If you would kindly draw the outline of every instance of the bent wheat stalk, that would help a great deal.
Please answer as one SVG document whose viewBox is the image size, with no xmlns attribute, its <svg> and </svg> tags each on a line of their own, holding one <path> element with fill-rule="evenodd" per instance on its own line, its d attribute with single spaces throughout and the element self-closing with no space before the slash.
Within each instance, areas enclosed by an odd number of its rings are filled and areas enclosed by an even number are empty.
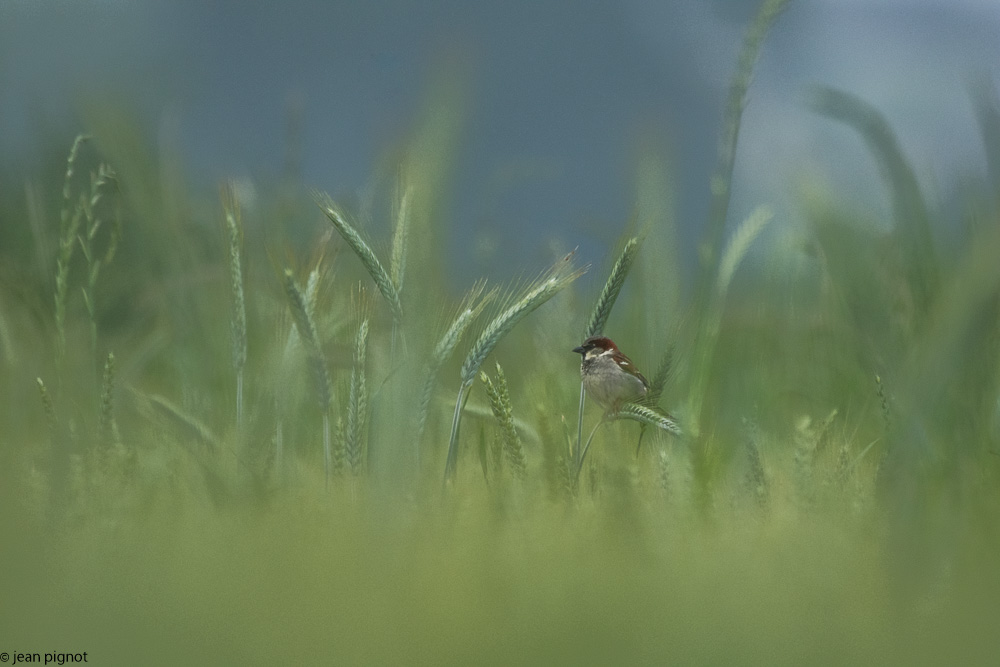
<svg viewBox="0 0 1000 667">
<path fill-rule="evenodd" d="M 543 276 L 529 284 L 513 302 L 486 326 L 471 348 L 461 369 L 461 383 L 457 396 L 444 477 L 446 483 L 454 479 L 457 465 L 458 436 L 462 410 L 471 387 L 482 364 L 502 338 L 508 334 L 520 320 L 540 306 L 585 272 L 586 268 L 576 269 L 573 264 L 574 251 L 558 261 Z"/>
<path fill-rule="evenodd" d="M 639 422 L 644 425 L 652 426 L 679 437 L 682 431 L 676 421 L 671 415 L 637 403 L 626 403 L 614 411 L 606 413 L 593 429 L 582 449 L 576 465 L 575 474 L 578 480 L 586 454 L 597 431 L 604 424 L 615 420 L 627 419 Z"/>
<path fill-rule="evenodd" d="M 392 278 L 370 246 L 356 229 L 348 221 L 341 209 L 326 195 L 319 193 L 314 193 L 314 197 L 321 210 L 341 236 L 354 251 L 359 258 L 389 306 L 395 325 L 399 325 L 402 319 L 402 307 L 398 288 Z M 397 272 L 402 275 L 400 268 Z"/>
</svg>

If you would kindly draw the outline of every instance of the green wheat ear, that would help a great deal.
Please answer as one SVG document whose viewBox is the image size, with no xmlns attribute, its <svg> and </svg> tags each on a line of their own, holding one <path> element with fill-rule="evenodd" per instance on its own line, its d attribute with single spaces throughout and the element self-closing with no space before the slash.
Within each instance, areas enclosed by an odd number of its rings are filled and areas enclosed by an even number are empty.
<svg viewBox="0 0 1000 667">
<path fill-rule="evenodd" d="M 636 236 L 627 240 L 612 269 L 592 312 L 584 333 L 584 339 L 602 334 L 616 300 L 635 261 L 640 245 L 640 239 Z"/>
<path fill-rule="evenodd" d="M 479 374 L 486 390 L 491 409 L 499 427 L 502 445 L 501 452 L 509 465 L 512 472 L 517 479 L 523 479 L 526 474 L 526 461 L 523 446 L 519 435 L 516 429 L 508 387 L 504 373 L 499 363 L 496 363 L 496 380 L 492 380 L 484 371 Z M 496 463 L 499 468 L 500 457 L 494 457 Z"/>
<path fill-rule="evenodd" d="M 199 451 L 189 446 L 191 441 L 195 441 L 203 448 L 214 451 L 219 449 L 219 440 L 207 425 L 166 398 L 156 394 L 149 394 L 133 389 L 133 395 L 140 410 L 152 418 L 164 421 L 172 427 L 179 437 L 178 441 L 193 452 Z"/>
<path fill-rule="evenodd" d="M 404 281 L 411 223 L 411 204 L 413 197 L 413 187 L 409 185 L 403 187 L 396 209 L 396 222 L 393 235 L 390 262 L 391 279 L 396 288 L 397 292 L 402 292 Z"/>
<path fill-rule="evenodd" d="M 115 413 L 114 400 L 115 372 L 115 361 L 113 353 L 109 352 L 104 367 L 102 384 L 100 417 L 99 421 L 100 427 L 100 435 L 102 442 L 105 446 L 119 444 L 121 439 Z"/>
<path fill-rule="evenodd" d="M 91 358 L 96 370 L 97 358 L 97 329 L 96 286 L 102 268 L 109 265 L 115 256 L 122 232 L 121 214 L 113 216 L 113 226 L 108 234 L 103 254 L 99 255 L 95 246 L 98 233 L 102 227 L 103 219 L 96 213 L 108 187 L 117 183 L 117 175 L 107 164 L 100 164 L 96 173 L 92 173 L 89 197 L 81 196 L 80 203 L 85 224 L 77 238 L 86 264 L 86 283 L 81 290 L 90 325 L 90 346 Z"/>
<path fill-rule="evenodd" d="M 654 427 L 676 436 L 682 435 L 682 430 L 672 416 L 659 410 L 637 403 L 625 403 L 615 411 L 606 413 L 601 420 L 594 427 L 587 440 L 582 447 L 574 465 L 575 469 L 575 476 L 574 481 L 578 479 L 584 463 L 585 458 L 596 432 L 603 424 L 617 420 L 626 419 L 639 422 L 641 424 Z"/>
<path fill-rule="evenodd" d="M 471 385 L 484 361 L 503 337 L 511 331 L 519 321 L 544 303 L 585 272 L 586 268 L 576 269 L 573 264 L 574 253 L 570 253 L 556 263 L 542 276 L 530 284 L 513 299 L 511 305 L 493 319 L 484 329 L 471 348 L 461 369 L 461 378 L 463 385 Z"/>
<path fill-rule="evenodd" d="M 318 206 L 334 227 L 359 258 L 389 306 L 395 326 L 402 322 L 402 307 L 398 288 L 368 243 L 348 221 L 342 210 L 325 194 L 314 192 L 314 198 Z M 402 261 L 403 251 L 402 246 L 399 252 L 399 275 L 402 276 Z M 404 238 L 399 241 L 400 247 L 404 242 Z"/>
<path fill-rule="evenodd" d="M 755 240 L 775 215 L 769 206 L 759 206 L 751 214 L 736 230 L 730 239 L 722 256 L 719 268 L 716 284 L 716 294 L 719 299 L 724 299 L 733 276 Z"/>
<path fill-rule="evenodd" d="M 625 419 L 636 421 L 662 430 L 676 436 L 682 435 L 682 430 L 671 415 L 647 406 L 636 403 L 626 403 L 615 412 L 608 414 L 608 420 Z"/>
<path fill-rule="evenodd" d="M 235 195 L 235 190 L 231 182 L 221 188 L 221 196 L 224 212 L 224 222 L 228 243 L 228 256 L 231 298 L 231 337 L 233 366 L 236 374 L 236 414 L 237 432 L 243 428 L 243 405 L 244 371 L 247 359 L 247 322 L 242 264 L 243 228 L 241 209 Z"/>
<path fill-rule="evenodd" d="M 61 363 L 66 351 L 66 336 L 65 321 L 68 296 L 68 285 L 70 264 L 77 244 L 77 234 L 83 215 L 83 207 L 72 203 L 72 184 L 77 156 L 81 146 L 90 137 L 81 134 L 76 137 L 67 158 L 67 166 L 64 179 L 63 196 L 63 205 L 60 218 L 59 250 L 56 267 L 54 306 L 57 341 L 57 358 Z"/>
<path fill-rule="evenodd" d="M 324 479 L 328 486 L 333 470 L 333 459 L 330 430 L 330 411 L 332 400 L 332 381 L 319 340 L 318 331 L 306 296 L 296 282 L 292 270 L 286 268 L 283 277 L 283 285 L 295 326 L 307 352 L 309 366 L 313 376 L 315 389 L 322 413 L 322 447 L 324 459 Z"/>
<path fill-rule="evenodd" d="M 464 296 L 458 308 L 458 313 L 443 334 L 433 350 L 423 372 L 424 380 L 418 403 L 416 435 L 414 439 L 414 445 L 416 452 L 415 461 L 420 462 L 420 448 L 433 391 L 440 368 L 450 356 L 470 326 L 486 305 L 496 298 L 497 290 L 493 289 L 484 295 L 485 281 L 478 281 Z"/>
<path fill-rule="evenodd" d="M 346 455 L 352 474 L 357 475 L 361 473 L 364 462 L 366 435 L 366 427 L 368 419 L 368 393 L 366 379 L 366 366 L 369 320 L 366 318 L 361 321 L 355 338 L 354 361 L 351 378 L 345 436 Z"/>
<path fill-rule="evenodd" d="M 56 415 L 53 401 L 49 392 L 43 380 L 39 377 L 35 379 L 39 390 L 41 400 L 50 434 L 54 433 L 56 426 Z"/>
<path fill-rule="evenodd" d="M 332 399 L 332 382 L 321 347 L 317 328 L 305 295 L 296 281 L 292 269 L 285 269 L 283 279 L 283 285 L 285 293 L 297 332 L 305 347 L 307 354 L 310 368 L 313 374 L 317 398 L 322 411 L 328 413 Z"/>
<path fill-rule="evenodd" d="M 585 272 L 587 268 L 576 268 L 573 263 L 574 251 L 558 261 L 545 273 L 509 300 L 510 305 L 487 324 L 471 347 L 460 372 L 461 382 L 457 397 L 445 470 L 445 482 L 453 480 L 457 464 L 457 443 L 462 409 L 468 396 L 468 391 L 475 379 L 482 364 L 502 338 L 508 334 L 520 320 L 543 304 Z"/>
</svg>

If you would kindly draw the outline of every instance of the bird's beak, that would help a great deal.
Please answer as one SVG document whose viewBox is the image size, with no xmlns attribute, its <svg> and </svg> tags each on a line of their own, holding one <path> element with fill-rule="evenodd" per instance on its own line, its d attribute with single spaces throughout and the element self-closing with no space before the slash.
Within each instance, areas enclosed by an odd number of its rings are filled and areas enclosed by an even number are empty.
<svg viewBox="0 0 1000 667">
<path fill-rule="evenodd" d="M 586 350 L 581 346 L 578 346 L 572 350 L 573 352 L 581 354 L 585 354 Z"/>
</svg>

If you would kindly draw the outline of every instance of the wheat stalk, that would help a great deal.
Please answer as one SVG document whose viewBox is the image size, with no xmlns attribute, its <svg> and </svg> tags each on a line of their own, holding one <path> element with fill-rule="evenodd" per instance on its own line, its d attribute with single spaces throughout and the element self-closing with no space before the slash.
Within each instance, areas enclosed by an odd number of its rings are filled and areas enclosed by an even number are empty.
<svg viewBox="0 0 1000 667">
<path fill-rule="evenodd" d="M 471 324 L 484 308 L 496 295 L 496 290 L 492 290 L 480 298 L 485 288 L 485 281 L 477 281 L 464 297 L 458 308 L 459 312 L 435 346 L 425 367 L 423 374 L 424 380 L 418 402 L 416 436 L 414 440 L 415 458 L 418 465 L 420 460 L 420 446 L 425 427 L 434 385 L 440 368 L 451 355 Z"/>
<path fill-rule="evenodd" d="M 632 237 L 626 242 L 613 267 L 595 305 L 584 333 L 584 339 L 602 334 L 615 302 L 633 265 L 639 249 L 640 241 L 639 237 Z"/>
<path fill-rule="evenodd" d="M 707 386 L 708 377 L 721 323 L 722 314 L 728 289 L 733 276 L 755 240 L 773 217 L 771 209 L 766 206 L 759 206 L 740 225 L 733 234 L 723 253 L 713 292 L 694 353 L 695 362 L 691 387 L 689 394 L 691 422 L 690 427 L 696 434 L 700 432 L 701 410 Z"/>
<path fill-rule="evenodd" d="M 101 269 L 111 263 L 116 252 L 121 235 L 121 219 L 119 214 L 114 217 L 114 225 L 108 237 L 106 249 L 102 257 L 97 257 L 93 246 L 98 232 L 102 225 L 102 219 L 96 214 L 96 210 L 104 194 L 107 184 L 116 182 L 117 178 L 113 170 L 105 164 L 101 164 L 96 173 L 91 175 L 91 188 L 89 198 L 81 196 L 80 203 L 86 224 L 84 233 L 78 235 L 77 239 L 87 265 L 87 285 L 80 287 L 89 319 L 92 363 L 97 364 L 97 339 L 96 286 Z"/>
<path fill-rule="evenodd" d="M 673 372 L 673 345 L 667 347 L 658 364 L 657 368 L 650 381 L 649 387 L 645 397 L 641 400 L 641 404 L 654 407 L 658 405 L 662 394 L 669 379 Z M 649 424 L 642 423 L 636 451 L 637 456 L 641 448 L 641 444 Z"/>
<path fill-rule="evenodd" d="M 347 464 L 348 458 L 346 443 L 347 438 L 345 422 L 342 416 L 337 417 L 334 433 L 334 444 L 332 452 L 332 464 L 333 472 L 337 474 L 341 474 Z"/>
<path fill-rule="evenodd" d="M 296 282 L 292 270 L 287 268 L 284 273 L 283 287 L 290 306 L 290 310 L 299 336 L 305 346 L 322 414 L 322 440 L 325 480 L 328 485 L 332 470 L 332 459 L 329 416 L 332 399 L 332 382 L 319 341 L 318 331 L 306 298 Z"/>
<path fill-rule="evenodd" d="M 152 408 L 154 413 L 163 417 L 176 428 L 179 433 L 183 434 L 181 441 L 185 443 L 192 439 L 197 441 L 203 446 L 216 451 L 219 445 L 219 440 L 205 424 L 163 396 L 152 394 L 146 394 L 133 389 L 133 394 L 137 397 L 144 400 L 146 405 Z"/>
<path fill-rule="evenodd" d="M 233 184 L 229 183 L 222 188 L 221 195 L 224 212 L 224 222 L 229 244 L 228 256 L 230 275 L 231 301 L 231 326 L 232 360 L 236 376 L 236 419 L 238 432 L 243 428 L 243 393 L 244 371 L 247 359 L 248 348 L 247 333 L 247 322 L 242 265 L 242 252 L 243 226 L 241 210 L 235 195 Z"/>
<path fill-rule="evenodd" d="M 81 144 L 90 138 L 81 134 L 76 137 L 68 155 L 63 190 L 63 205 L 60 218 L 59 253 L 57 259 L 55 285 L 55 321 L 57 337 L 57 358 L 61 363 L 66 351 L 66 339 L 65 320 L 68 295 L 68 280 L 70 264 L 76 243 L 77 232 L 83 215 L 83 206 L 71 204 L 72 181 L 77 157 Z"/>
<path fill-rule="evenodd" d="M 354 364 L 352 370 L 346 426 L 346 452 L 351 471 L 354 475 L 358 475 L 362 470 L 365 440 L 365 426 L 367 422 L 368 400 L 366 381 L 366 371 L 367 341 L 369 325 L 368 319 L 363 319 L 359 327 L 355 338 L 354 357 Z"/>
<path fill-rule="evenodd" d="M 560 260 L 540 278 L 529 285 L 511 305 L 493 319 L 484 329 L 471 348 L 461 369 L 461 378 L 463 385 L 471 385 L 482 364 L 502 338 L 508 334 L 520 320 L 540 306 L 585 272 L 587 269 L 575 269 L 572 262 L 574 253 L 570 253 Z"/>
<path fill-rule="evenodd" d="M 663 430 L 676 436 L 682 435 L 682 431 L 674 418 L 668 414 L 650 407 L 637 403 L 626 403 L 607 416 L 607 420 L 615 420 L 626 419 L 636 421 Z"/>
<path fill-rule="evenodd" d="M 623 247 L 595 304 L 584 333 L 584 340 L 594 336 L 601 335 L 620 292 L 637 255 L 640 241 L 638 237 L 632 237 L 627 240 Z M 578 427 L 576 453 L 581 453 L 583 417 L 585 402 L 585 390 L 581 379 L 581 385 L 578 415 Z"/>
<path fill-rule="evenodd" d="M 575 463 L 575 476 L 578 480 L 587 453 L 597 431 L 603 424 L 613 421 L 625 419 L 636 421 L 642 424 L 655 427 L 676 436 L 682 435 L 682 431 L 676 421 L 671 415 L 638 403 L 625 403 L 616 410 L 606 413 L 593 429 L 584 445 L 580 450 L 580 454 Z"/>
<path fill-rule="evenodd" d="M 317 192 L 314 196 L 318 206 L 334 227 L 359 258 L 388 304 L 393 316 L 394 324 L 398 326 L 402 320 L 402 309 L 399 292 L 391 277 L 369 245 L 360 234 L 347 220 L 343 213 L 328 196 Z"/>
<path fill-rule="evenodd" d="M 390 262 L 391 279 L 396 288 L 397 292 L 402 292 L 405 273 L 411 218 L 411 204 L 413 196 L 413 186 L 405 186 L 400 197 L 396 213 L 396 223 L 393 235 Z"/>
<path fill-rule="evenodd" d="M 100 436 L 104 444 L 117 445 L 120 441 L 120 434 L 115 414 L 114 403 L 115 361 L 113 353 L 109 352 L 104 367 L 102 382 L 100 420 Z"/>
<path fill-rule="evenodd" d="M 479 374 L 486 390 L 491 409 L 499 427 L 501 439 L 503 444 L 502 451 L 516 478 L 523 479 L 526 472 L 526 464 L 523 446 L 515 426 L 508 386 L 501 365 L 496 363 L 496 381 L 492 380 L 484 371 Z"/>
<path fill-rule="evenodd" d="M 509 333 L 520 320 L 540 306 L 585 272 L 587 268 L 577 269 L 573 266 L 574 251 L 558 261 L 541 277 L 528 285 L 516 299 L 486 326 L 472 346 L 461 369 L 461 383 L 457 397 L 445 470 L 445 481 L 454 479 L 457 465 L 457 443 L 462 409 L 468 396 L 468 392 L 482 364 L 502 338 Z"/>
<path fill-rule="evenodd" d="M 764 0 L 745 36 L 735 73 L 731 82 L 727 99 L 722 134 L 718 146 L 718 164 L 710 185 L 712 200 L 709 222 L 700 251 L 702 263 L 702 289 L 707 287 L 716 262 L 725 230 L 729 207 L 731 186 L 742 116 L 755 65 L 766 35 L 789 0 Z"/>
<path fill-rule="evenodd" d="M 51 436 L 53 435 L 56 428 L 56 415 L 53 400 L 43 380 L 38 376 L 36 383 L 38 387 L 43 408 Z"/>
<path fill-rule="evenodd" d="M 758 206 L 737 229 L 730 239 L 722 256 L 719 268 L 716 284 L 716 297 L 724 300 L 729 285 L 736 270 L 744 258 L 750 247 L 762 231 L 773 218 L 774 214 L 769 206 Z"/>
<path fill-rule="evenodd" d="M 284 290 L 290 306 L 290 310 L 300 339 L 305 347 L 315 382 L 317 396 L 321 409 L 325 412 L 329 410 L 332 398 L 332 382 L 325 361 L 319 341 L 318 331 L 312 314 L 307 304 L 305 296 L 295 280 L 291 269 L 286 269 L 284 275 Z"/>
</svg>

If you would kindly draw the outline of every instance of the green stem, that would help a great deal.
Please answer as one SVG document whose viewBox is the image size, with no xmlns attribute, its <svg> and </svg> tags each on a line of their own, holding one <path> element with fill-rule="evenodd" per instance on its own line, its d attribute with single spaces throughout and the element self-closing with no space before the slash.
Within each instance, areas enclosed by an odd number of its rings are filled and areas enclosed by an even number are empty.
<svg viewBox="0 0 1000 667">
<path fill-rule="evenodd" d="M 573 454 L 574 466 L 578 468 L 581 464 L 581 450 L 582 438 L 583 418 L 585 403 L 585 389 L 581 380 L 581 386 L 578 416 L 578 435 L 575 448 Z"/>
<path fill-rule="evenodd" d="M 468 397 L 469 390 L 473 382 L 468 382 L 461 384 L 457 397 L 446 464 L 444 479 L 445 484 L 454 480 L 456 473 L 458 448 L 457 444 L 461 415 L 462 410 Z"/>
<path fill-rule="evenodd" d="M 597 431 L 606 421 L 606 415 L 597 423 L 588 438 L 581 452 L 577 464 L 575 472 L 574 483 L 578 482 L 584 460 L 593 439 Z"/>
</svg>

